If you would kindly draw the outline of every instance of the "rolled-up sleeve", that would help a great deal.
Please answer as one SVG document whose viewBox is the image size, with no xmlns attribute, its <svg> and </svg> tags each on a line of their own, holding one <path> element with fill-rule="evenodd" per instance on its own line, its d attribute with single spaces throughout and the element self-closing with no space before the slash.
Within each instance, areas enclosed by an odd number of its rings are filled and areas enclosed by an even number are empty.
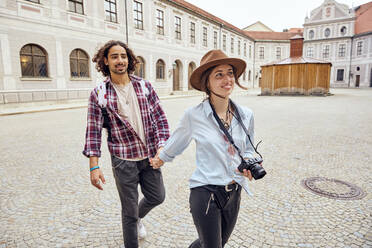
<svg viewBox="0 0 372 248">
<path fill-rule="evenodd" d="M 177 127 L 165 144 L 164 149 L 159 153 L 159 157 L 162 161 L 167 162 L 168 162 L 172 161 L 175 157 L 183 152 L 187 147 L 191 141 L 192 139 L 192 130 L 191 123 L 189 117 L 190 112 L 186 111 L 180 121 Z"/>
<path fill-rule="evenodd" d="M 88 106 L 87 119 L 87 123 L 85 139 L 85 144 L 84 149 L 82 153 L 87 157 L 95 156 L 100 157 L 101 155 L 101 138 L 102 132 L 103 118 L 101 109 L 98 104 L 97 93 L 93 90 L 89 98 Z"/>
</svg>

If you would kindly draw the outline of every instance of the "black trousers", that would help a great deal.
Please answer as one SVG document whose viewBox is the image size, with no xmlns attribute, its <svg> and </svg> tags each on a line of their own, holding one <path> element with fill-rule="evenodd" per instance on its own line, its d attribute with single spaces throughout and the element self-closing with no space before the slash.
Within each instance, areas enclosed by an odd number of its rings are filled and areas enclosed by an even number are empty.
<svg viewBox="0 0 372 248">
<path fill-rule="evenodd" d="M 213 186 L 209 185 L 206 187 L 204 186 L 193 188 L 192 187 L 189 200 L 190 202 L 190 207 L 194 223 L 198 233 L 199 238 L 194 241 L 188 248 L 221 248 L 225 246 L 235 226 L 239 212 L 241 196 L 241 186 L 237 186 L 237 188 L 227 193 L 224 188 L 220 186 Z M 210 187 L 214 187 L 218 190 L 222 190 L 226 196 L 226 203 L 221 203 L 217 200 L 222 196 L 217 197 L 210 189 Z"/>
<path fill-rule="evenodd" d="M 143 218 L 152 209 L 163 202 L 165 198 L 165 190 L 162 175 L 160 169 L 153 169 L 150 165 L 148 159 L 136 162 L 123 160 L 119 158 L 112 156 L 112 169 L 120 199 L 122 208 L 122 221 L 123 235 L 125 248 L 138 248 L 138 241 L 137 224 L 138 218 Z M 138 205 L 138 184 L 140 184 L 141 190 L 144 196 Z"/>
</svg>

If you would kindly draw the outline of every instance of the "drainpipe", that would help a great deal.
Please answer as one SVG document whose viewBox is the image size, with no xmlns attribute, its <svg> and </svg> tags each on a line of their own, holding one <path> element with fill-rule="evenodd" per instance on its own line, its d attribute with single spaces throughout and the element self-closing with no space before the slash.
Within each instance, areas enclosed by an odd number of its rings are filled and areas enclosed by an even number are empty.
<svg viewBox="0 0 372 248">
<path fill-rule="evenodd" d="M 351 41 L 350 54 L 349 70 L 348 84 L 348 88 L 350 88 L 350 84 L 351 76 L 352 75 L 351 72 L 352 56 L 353 44 L 353 37 L 351 37 Z"/>
<path fill-rule="evenodd" d="M 128 32 L 128 24 L 127 9 L 127 0 L 125 0 L 125 21 L 126 25 L 125 23 L 126 33 L 126 43 L 129 47 Z"/>
</svg>

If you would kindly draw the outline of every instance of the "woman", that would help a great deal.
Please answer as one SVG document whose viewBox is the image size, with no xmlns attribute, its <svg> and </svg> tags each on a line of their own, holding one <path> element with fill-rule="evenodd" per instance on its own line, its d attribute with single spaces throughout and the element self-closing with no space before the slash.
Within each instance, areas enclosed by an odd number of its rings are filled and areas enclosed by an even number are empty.
<svg viewBox="0 0 372 248">
<path fill-rule="evenodd" d="M 229 99 L 235 84 L 243 88 L 239 83 L 238 79 L 246 68 L 246 64 L 242 59 L 228 57 L 220 50 L 212 50 L 203 56 L 200 65 L 191 75 L 190 82 L 195 89 L 206 92 L 208 98 L 200 104 L 185 111 L 179 125 L 166 143 L 163 150 L 156 157 L 151 160 L 151 164 L 155 169 L 172 160 L 184 151 L 193 139 L 196 143 L 196 161 L 197 167 L 190 179 L 190 208 L 199 238 L 188 247 L 220 248 L 226 244 L 233 230 L 236 223 L 240 205 L 240 196 L 242 187 L 249 193 L 247 182 L 244 177 L 252 179 L 250 171 L 245 170 L 241 174 L 237 169 L 242 160 L 237 151 L 231 144 L 219 125 L 214 113 L 214 111 L 235 142 L 244 158 L 252 158 L 254 150 L 246 134 L 237 119 L 239 114 L 243 123 L 248 130 L 249 135 L 253 140 L 253 115 L 251 110 L 235 104 Z"/>
</svg>

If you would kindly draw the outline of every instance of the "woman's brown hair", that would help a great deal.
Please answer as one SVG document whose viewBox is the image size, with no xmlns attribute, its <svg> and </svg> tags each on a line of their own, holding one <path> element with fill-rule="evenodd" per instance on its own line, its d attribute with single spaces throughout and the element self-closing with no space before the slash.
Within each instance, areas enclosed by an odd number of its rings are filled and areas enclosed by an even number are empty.
<svg viewBox="0 0 372 248">
<path fill-rule="evenodd" d="M 128 66 L 127 70 L 128 74 L 130 74 L 135 71 L 135 67 L 138 62 L 138 61 L 132 50 L 124 43 L 120 41 L 115 40 L 111 40 L 106 43 L 97 51 L 92 60 L 96 64 L 96 68 L 98 72 L 100 72 L 105 76 L 110 76 L 110 72 L 109 68 L 106 64 L 105 66 L 104 58 L 108 59 L 108 53 L 111 47 L 118 45 L 124 48 L 126 51 L 128 58 Z"/>
</svg>

